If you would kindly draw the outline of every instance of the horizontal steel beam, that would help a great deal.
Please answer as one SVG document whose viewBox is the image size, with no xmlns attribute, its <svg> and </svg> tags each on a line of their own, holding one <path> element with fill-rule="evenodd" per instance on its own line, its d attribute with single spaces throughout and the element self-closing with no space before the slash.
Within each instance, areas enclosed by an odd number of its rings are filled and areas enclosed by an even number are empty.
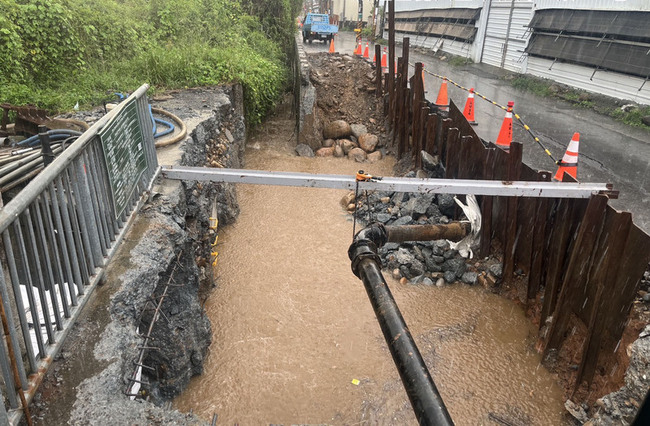
<svg viewBox="0 0 650 426">
<path fill-rule="evenodd" d="M 490 180 L 432 179 L 395 177 L 384 177 L 379 180 L 359 181 L 359 190 L 375 190 L 395 192 L 463 194 L 502 196 L 558 198 L 589 198 L 592 194 L 603 193 L 610 195 L 615 195 L 610 184 L 598 183 L 538 182 L 513 181 L 509 182 Z M 309 173 L 264 171 L 239 169 L 167 166 L 161 166 L 161 174 L 164 178 L 178 180 L 223 182 L 253 184 L 354 190 L 356 186 L 355 176 L 347 175 L 307 174 Z"/>
</svg>

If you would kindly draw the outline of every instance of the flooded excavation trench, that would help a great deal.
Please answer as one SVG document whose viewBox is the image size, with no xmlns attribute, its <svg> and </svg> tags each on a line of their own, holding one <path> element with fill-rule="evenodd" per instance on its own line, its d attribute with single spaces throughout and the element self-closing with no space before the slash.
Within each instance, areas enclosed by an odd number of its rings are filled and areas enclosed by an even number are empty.
<svg viewBox="0 0 650 426">
<path fill-rule="evenodd" d="M 209 421 L 217 413 L 219 424 L 416 424 L 416 420 L 361 281 L 353 275 L 347 253 L 352 237 L 352 220 L 340 203 L 346 191 L 340 190 L 244 185 L 237 186 L 241 214 L 235 224 L 219 229 L 219 262 L 215 272 L 216 287 L 204 305 L 212 324 L 213 336 L 203 375 L 194 378 L 185 393 L 174 401 L 178 410 L 191 411 Z M 561 390 L 552 374 L 540 365 L 540 356 L 532 349 L 536 331 L 519 306 L 480 287 L 457 283 L 443 287 L 401 284 L 385 274 L 391 290 L 456 425 L 491 424 L 561 424 L 564 410 Z M 393 156 L 372 164 L 359 164 L 344 158 L 308 158 L 295 156 L 291 120 L 275 119 L 265 125 L 248 145 L 244 164 L 251 169 L 353 175 L 360 167 L 375 175 L 393 175 Z"/>
</svg>

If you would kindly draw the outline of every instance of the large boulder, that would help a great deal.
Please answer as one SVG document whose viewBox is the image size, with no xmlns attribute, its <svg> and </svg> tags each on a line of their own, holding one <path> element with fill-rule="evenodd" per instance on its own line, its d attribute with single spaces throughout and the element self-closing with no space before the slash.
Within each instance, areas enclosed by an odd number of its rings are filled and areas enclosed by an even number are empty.
<svg viewBox="0 0 650 426">
<path fill-rule="evenodd" d="M 323 130 L 323 135 L 324 139 L 336 139 L 348 137 L 352 134 L 351 126 L 347 122 L 343 120 L 336 120 L 326 125 Z"/>
<path fill-rule="evenodd" d="M 305 144 L 298 144 L 295 149 L 296 152 L 298 156 L 307 157 L 314 157 L 314 152 L 310 146 Z"/>
<path fill-rule="evenodd" d="M 338 144 L 340 145 L 346 155 L 353 149 L 358 147 L 358 145 L 354 142 L 348 139 L 340 139 Z"/>
<path fill-rule="evenodd" d="M 359 146 L 365 151 L 369 153 L 374 151 L 377 146 L 379 140 L 377 136 L 369 133 L 365 133 L 358 138 Z"/>
<path fill-rule="evenodd" d="M 368 154 L 367 157 L 368 162 L 373 163 L 375 163 L 379 161 L 383 158 L 383 156 L 382 152 L 378 150 L 378 151 L 373 152 Z"/>
<path fill-rule="evenodd" d="M 367 156 L 366 152 L 363 149 L 359 148 L 354 148 L 348 152 L 348 158 L 357 162 L 363 162 L 366 160 Z"/>
<path fill-rule="evenodd" d="M 318 149 L 315 154 L 318 157 L 330 157 L 334 155 L 335 148 L 333 147 L 325 147 Z"/>
<path fill-rule="evenodd" d="M 358 139 L 361 135 L 368 133 L 368 131 L 365 125 L 359 124 L 352 124 L 351 127 L 352 135 Z"/>
</svg>

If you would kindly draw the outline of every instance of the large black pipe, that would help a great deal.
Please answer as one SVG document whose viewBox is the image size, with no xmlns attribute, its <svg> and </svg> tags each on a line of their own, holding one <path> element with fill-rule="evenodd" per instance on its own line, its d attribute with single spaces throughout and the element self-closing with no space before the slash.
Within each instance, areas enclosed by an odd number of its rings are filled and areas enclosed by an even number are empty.
<svg viewBox="0 0 650 426">
<path fill-rule="evenodd" d="M 390 351 L 418 421 L 422 425 L 436 425 L 440 426 L 453 425 L 452 420 L 395 301 L 381 272 L 380 260 L 377 254 L 377 246 L 385 243 L 387 238 L 383 225 L 361 231 L 347 252 L 352 263 L 352 269 L 356 276 L 362 280 Z"/>
</svg>

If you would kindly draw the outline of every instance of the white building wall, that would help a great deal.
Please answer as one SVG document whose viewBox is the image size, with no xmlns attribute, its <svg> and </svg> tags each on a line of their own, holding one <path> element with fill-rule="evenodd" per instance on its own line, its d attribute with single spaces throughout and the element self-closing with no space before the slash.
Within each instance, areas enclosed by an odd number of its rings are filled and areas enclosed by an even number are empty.
<svg viewBox="0 0 650 426">
<path fill-rule="evenodd" d="M 340 15 L 339 16 L 340 21 L 358 21 L 358 0 L 332 0 L 332 14 Z M 373 14 L 373 0 L 363 0 L 363 16 L 362 20 L 365 22 L 371 22 Z M 383 3 L 383 0 L 380 1 L 380 7 Z"/>
<path fill-rule="evenodd" d="M 527 27 L 533 15 L 533 1 L 492 0 L 488 12 L 487 25 L 481 58 L 481 62 L 500 67 L 516 72 L 526 72 L 526 56 L 524 52 L 530 35 Z"/>
</svg>

